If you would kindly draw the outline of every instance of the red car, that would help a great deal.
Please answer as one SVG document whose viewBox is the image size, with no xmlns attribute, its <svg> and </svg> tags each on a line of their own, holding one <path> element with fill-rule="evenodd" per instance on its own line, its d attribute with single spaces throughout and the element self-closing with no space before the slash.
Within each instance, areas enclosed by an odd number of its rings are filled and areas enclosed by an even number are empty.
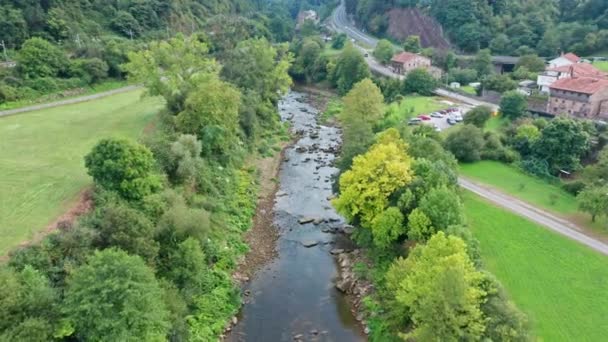
<svg viewBox="0 0 608 342">
<path fill-rule="evenodd" d="M 431 119 L 431 117 L 427 115 L 420 115 L 417 117 L 424 121 L 430 121 Z"/>
</svg>

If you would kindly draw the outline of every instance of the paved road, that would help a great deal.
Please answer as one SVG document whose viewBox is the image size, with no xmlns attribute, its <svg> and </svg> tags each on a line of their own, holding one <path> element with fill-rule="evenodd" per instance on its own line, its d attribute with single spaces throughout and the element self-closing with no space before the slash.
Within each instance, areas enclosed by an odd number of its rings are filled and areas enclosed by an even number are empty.
<svg viewBox="0 0 608 342">
<path fill-rule="evenodd" d="M 78 97 L 54 102 L 40 104 L 24 107 L 8 110 L 0 111 L 0 117 L 18 114 L 44 109 L 56 107 L 60 106 L 85 102 L 109 96 L 134 90 L 140 88 L 140 86 L 128 86 L 120 88 L 95 94 Z"/>
<path fill-rule="evenodd" d="M 499 206 L 539 224 L 566 237 L 585 245 L 603 254 L 608 256 L 608 244 L 590 236 L 584 234 L 581 229 L 574 224 L 545 211 L 537 208 L 514 197 L 505 194 L 497 190 L 474 182 L 460 176 L 459 181 L 460 186 L 490 201 Z M 338 32 L 343 32 L 356 41 L 374 47 L 378 40 L 362 32 L 349 22 L 345 9 L 343 1 L 336 9 L 331 17 L 330 26 Z M 497 105 L 470 98 L 442 88 L 435 90 L 435 94 L 462 102 L 472 106 L 485 105 L 498 110 Z M 375 61 L 370 55 L 366 59 L 369 66 L 374 72 L 390 77 L 402 79 L 402 75 L 395 74 L 389 69 Z M 369 53 L 364 47 L 358 46 L 361 51 Z"/>
</svg>

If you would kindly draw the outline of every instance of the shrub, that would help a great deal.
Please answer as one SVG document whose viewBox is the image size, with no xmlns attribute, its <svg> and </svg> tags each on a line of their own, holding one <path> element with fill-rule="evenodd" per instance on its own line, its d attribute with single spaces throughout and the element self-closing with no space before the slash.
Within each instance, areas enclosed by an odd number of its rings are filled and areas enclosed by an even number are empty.
<svg viewBox="0 0 608 342">
<path fill-rule="evenodd" d="M 573 180 L 575 181 L 570 181 L 562 183 L 562 188 L 569 193 L 575 195 L 575 196 L 579 194 L 585 187 L 586 185 L 583 181 L 579 180 Z"/>
<path fill-rule="evenodd" d="M 40 77 L 42 78 L 37 78 L 26 81 L 25 85 L 33 89 L 42 93 L 49 93 L 57 91 L 59 88 L 55 79 L 50 77 Z"/>
<path fill-rule="evenodd" d="M 450 131 L 444 143 L 445 148 L 454 154 L 454 155 L 459 161 L 466 162 L 472 162 L 480 160 L 481 156 L 481 151 L 484 145 L 484 140 L 482 132 L 478 127 L 471 125 L 465 125 Z"/>
</svg>

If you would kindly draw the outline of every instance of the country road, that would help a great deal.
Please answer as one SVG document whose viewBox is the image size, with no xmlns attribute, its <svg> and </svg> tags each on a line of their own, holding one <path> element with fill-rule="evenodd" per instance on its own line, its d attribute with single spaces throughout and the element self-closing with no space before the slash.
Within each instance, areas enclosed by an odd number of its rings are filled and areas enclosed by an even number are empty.
<svg viewBox="0 0 608 342">
<path fill-rule="evenodd" d="M 459 185 L 463 188 L 474 193 L 495 204 L 516 214 L 526 218 L 564 236 L 587 246 L 603 254 L 608 256 L 608 244 L 583 233 L 583 230 L 572 223 L 497 190 L 474 182 L 459 176 Z M 374 48 L 378 40 L 359 30 L 351 24 L 345 11 L 344 3 L 342 1 L 330 18 L 330 25 L 335 30 L 346 34 L 357 42 L 361 42 Z M 438 95 L 456 100 L 473 106 L 484 105 L 488 106 L 497 111 L 499 107 L 493 104 L 473 99 L 447 90 L 439 88 L 434 91 Z M 395 74 L 388 68 L 380 64 L 371 57 L 367 57 L 366 61 L 369 67 L 375 72 L 385 76 L 403 79 L 402 75 Z M 357 46 L 363 52 L 371 52 L 357 44 Z"/>
<path fill-rule="evenodd" d="M 8 116 L 44 109 L 73 104 L 90 101 L 96 99 L 98 99 L 109 96 L 134 90 L 141 87 L 132 85 L 120 88 L 107 91 L 90 95 L 81 96 L 73 98 L 52 102 L 39 104 L 23 107 L 7 110 L 0 111 L 0 117 Z"/>
</svg>

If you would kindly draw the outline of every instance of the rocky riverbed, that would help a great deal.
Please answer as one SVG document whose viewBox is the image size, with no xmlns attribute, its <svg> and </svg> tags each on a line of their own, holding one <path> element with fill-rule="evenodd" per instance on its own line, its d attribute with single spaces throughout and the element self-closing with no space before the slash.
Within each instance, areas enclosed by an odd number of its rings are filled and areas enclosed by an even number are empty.
<svg viewBox="0 0 608 342">
<path fill-rule="evenodd" d="M 227 341 L 265 342 L 270 341 L 365 341 L 364 327 L 353 312 L 346 293 L 352 293 L 355 300 L 359 291 L 352 267 L 351 256 L 357 254 L 348 236 L 354 229 L 344 223 L 344 219 L 336 213 L 330 203 L 332 196 L 332 178 L 337 171 L 333 164 L 340 147 L 341 139 L 339 128 L 317 124 L 318 112 L 306 94 L 291 91 L 278 106 L 282 119 L 290 122 L 294 133 L 297 137 L 296 142 L 285 150 L 279 176 L 279 186 L 275 194 L 273 207 L 274 223 L 279 235 L 276 245 L 277 256 L 263 268 L 251 276 L 243 285 L 244 305 L 241 313 L 233 320 L 226 337 Z"/>
</svg>

